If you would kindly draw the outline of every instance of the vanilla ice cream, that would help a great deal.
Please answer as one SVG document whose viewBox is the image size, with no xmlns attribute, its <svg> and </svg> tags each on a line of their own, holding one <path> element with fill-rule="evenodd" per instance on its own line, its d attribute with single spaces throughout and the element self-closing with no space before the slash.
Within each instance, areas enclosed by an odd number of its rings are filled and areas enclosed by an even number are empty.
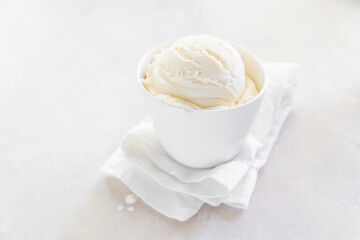
<svg viewBox="0 0 360 240">
<path fill-rule="evenodd" d="M 230 44 L 225 41 L 221 40 L 205 35 L 187 37 L 174 42 L 160 51 L 149 65 L 142 83 L 150 94 L 162 101 L 173 106 L 186 109 L 194 109 L 229 108 L 249 101 L 257 95 L 258 91 L 256 85 L 246 74 L 245 68 L 239 52 Z"/>
</svg>

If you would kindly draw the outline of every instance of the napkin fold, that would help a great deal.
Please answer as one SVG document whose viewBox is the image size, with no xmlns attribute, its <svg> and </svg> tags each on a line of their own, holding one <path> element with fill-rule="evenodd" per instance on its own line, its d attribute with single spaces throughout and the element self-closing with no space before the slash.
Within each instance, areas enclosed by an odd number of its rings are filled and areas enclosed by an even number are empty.
<svg viewBox="0 0 360 240">
<path fill-rule="evenodd" d="M 154 209 L 166 216 L 181 221 L 185 221 L 195 215 L 204 203 L 214 206 L 218 206 L 223 203 L 235 208 L 247 208 L 257 180 L 259 170 L 266 162 L 283 124 L 291 110 L 293 103 L 293 94 L 296 82 L 297 65 L 285 63 L 266 63 L 265 72 L 268 83 L 268 88 L 255 120 L 240 152 L 233 160 L 208 169 L 196 169 L 187 167 L 177 162 L 169 156 L 158 141 L 151 122 L 148 118 L 128 131 L 124 137 L 120 146 L 102 168 L 105 173 L 119 179 L 125 184 L 147 204 Z"/>
</svg>

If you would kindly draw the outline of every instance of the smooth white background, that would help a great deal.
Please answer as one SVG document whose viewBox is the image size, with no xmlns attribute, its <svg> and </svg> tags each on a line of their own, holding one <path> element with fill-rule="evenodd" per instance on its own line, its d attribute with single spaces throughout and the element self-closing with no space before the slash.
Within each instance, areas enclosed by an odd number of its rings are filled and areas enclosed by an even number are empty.
<svg viewBox="0 0 360 240">
<path fill-rule="evenodd" d="M 12 240 L 73 239 L 257 239 L 360 239 L 360 0 L 201 1 L 117 1 L 113 0 L 71 1 L 20 1 L 0 0 L 0 239 Z M 237 210 L 224 206 L 217 208 L 206 206 L 195 217 L 184 223 L 168 219 L 155 212 L 140 201 L 136 205 L 136 212 L 118 211 L 117 207 L 129 191 L 126 187 L 102 174 L 99 169 L 116 148 L 126 130 L 141 120 L 145 113 L 135 75 L 137 62 L 146 51 L 158 43 L 183 36 L 206 33 L 234 42 L 251 50 L 264 61 L 299 62 L 300 69 L 295 108 L 285 125 L 267 165 L 262 169 L 250 206 L 247 210 Z"/>
</svg>

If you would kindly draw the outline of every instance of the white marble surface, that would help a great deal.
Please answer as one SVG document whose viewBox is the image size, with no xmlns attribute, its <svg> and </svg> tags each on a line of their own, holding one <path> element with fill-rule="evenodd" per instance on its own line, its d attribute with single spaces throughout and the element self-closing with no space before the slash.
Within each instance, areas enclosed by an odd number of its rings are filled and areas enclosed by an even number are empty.
<svg viewBox="0 0 360 240">
<path fill-rule="evenodd" d="M 12 240 L 73 239 L 261 239 L 360 239 L 360 4 L 358 0 L 205 1 L 117 1 L 113 0 L 71 1 L 18 1 L 2 0 L 0 4 L 0 239 Z M 197 33 L 208 33 L 237 43 L 251 50 L 265 61 L 284 61 L 297 62 L 301 64 L 296 105 L 281 134 L 267 165 L 262 169 L 250 207 L 246 210 L 237 210 L 224 206 L 217 208 L 206 206 L 195 217 L 184 223 L 168 219 L 155 212 L 139 200 L 135 205 L 137 210 L 132 213 L 116 210 L 129 190 L 117 181 L 106 177 L 98 170 L 116 148 L 123 134 L 143 117 L 144 111 L 135 80 L 135 67 L 141 55 L 156 44 L 171 39 Z"/>
</svg>

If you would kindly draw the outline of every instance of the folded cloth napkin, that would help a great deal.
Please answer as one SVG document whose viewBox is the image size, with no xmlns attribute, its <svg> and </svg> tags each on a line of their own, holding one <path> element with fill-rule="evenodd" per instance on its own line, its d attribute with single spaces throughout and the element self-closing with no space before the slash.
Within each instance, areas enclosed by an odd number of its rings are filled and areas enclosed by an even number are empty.
<svg viewBox="0 0 360 240">
<path fill-rule="evenodd" d="M 196 169 L 187 167 L 173 160 L 162 147 L 157 138 L 150 119 L 146 119 L 141 123 L 134 127 L 125 135 L 120 146 L 103 167 L 103 171 L 112 176 L 119 179 L 125 184 L 147 204 L 157 211 L 168 217 L 184 221 L 196 214 L 203 204 L 207 203 L 213 206 L 217 206 L 223 203 L 236 208 L 247 208 L 255 186 L 259 170 L 266 162 L 283 124 L 293 105 L 293 94 L 296 78 L 296 64 L 267 63 L 264 68 L 268 82 L 268 88 L 259 111 L 239 154 L 232 160 L 212 168 L 204 169 Z"/>
</svg>

